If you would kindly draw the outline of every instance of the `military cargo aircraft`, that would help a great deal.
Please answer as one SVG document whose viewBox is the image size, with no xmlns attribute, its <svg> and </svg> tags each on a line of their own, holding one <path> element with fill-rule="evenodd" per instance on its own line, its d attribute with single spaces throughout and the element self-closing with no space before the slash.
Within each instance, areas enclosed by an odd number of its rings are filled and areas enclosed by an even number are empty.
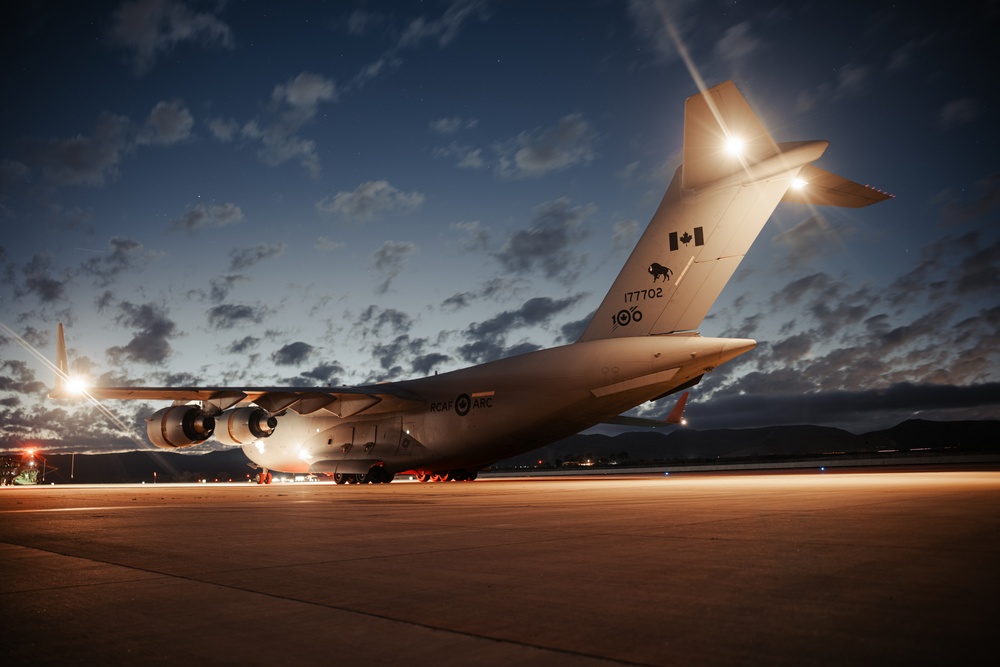
<svg viewBox="0 0 1000 667">
<path fill-rule="evenodd" d="M 355 387 L 93 387 L 85 390 L 92 398 L 172 401 L 146 419 L 148 440 L 162 448 L 184 448 L 214 439 L 225 445 L 241 447 L 249 459 L 266 471 L 331 474 L 340 483 L 385 483 L 407 470 L 423 481 L 470 480 L 489 464 L 539 447 L 601 423 L 650 423 L 621 413 L 641 404 L 679 392 L 698 383 L 707 372 L 755 347 L 755 340 L 702 337 L 696 330 L 780 201 L 861 208 L 891 196 L 812 166 L 828 147 L 827 140 L 775 142 L 732 82 L 725 82 L 685 100 L 682 161 L 656 212 L 591 321 L 576 342 L 419 379 Z M 63 328 L 59 325 L 57 340 L 57 381 L 52 397 L 72 396 Z M 669 420 L 681 419 L 676 408 Z"/>
</svg>

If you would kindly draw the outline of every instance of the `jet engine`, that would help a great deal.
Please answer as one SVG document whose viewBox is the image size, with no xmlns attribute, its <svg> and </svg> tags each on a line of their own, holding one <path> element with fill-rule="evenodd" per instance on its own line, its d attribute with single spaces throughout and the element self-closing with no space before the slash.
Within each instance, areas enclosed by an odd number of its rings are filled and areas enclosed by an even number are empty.
<svg viewBox="0 0 1000 667">
<path fill-rule="evenodd" d="M 194 405 L 182 405 L 162 409 L 153 414 L 150 418 L 146 419 L 147 425 L 147 435 L 152 444 L 167 449 L 187 447 L 200 444 L 212 436 L 215 426 L 215 418 Z"/>
<path fill-rule="evenodd" d="M 249 407 L 244 407 L 227 411 L 218 416 L 217 421 L 218 426 L 215 436 L 220 443 L 231 446 L 238 446 L 271 436 L 277 424 L 277 419 L 261 408 Z"/>
</svg>

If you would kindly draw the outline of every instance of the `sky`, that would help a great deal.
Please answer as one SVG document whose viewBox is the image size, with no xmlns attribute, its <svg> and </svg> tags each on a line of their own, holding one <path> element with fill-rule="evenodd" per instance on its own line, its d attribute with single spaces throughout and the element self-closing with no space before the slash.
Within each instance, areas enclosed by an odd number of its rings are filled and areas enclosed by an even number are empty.
<svg viewBox="0 0 1000 667">
<path fill-rule="evenodd" d="M 266 2 L 135 1 L 6 3 L 0 11 L 3 101 L 0 111 L 0 450 L 36 443 L 50 451 L 109 451 L 144 447 L 142 419 L 161 405 L 109 401 L 103 409 L 48 400 L 57 322 L 64 322 L 74 371 L 93 384 L 165 386 L 349 386 L 418 377 L 575 340 L 613 281 L 680 163 L 684 100 L 699 89 L 732 79 L 778 142 L 825 138 L 831 145 L 816 166 L 896 195 L 894 199 L 862 210 L 780 205 L 699 330 L 705 336 L 755 337 L 758 348 L 711 373 L 691 393 L 686 416 L 699 429 L 813 423 L 864 432 L 911 419 L 1000 419 L 1000 137 L 990 45 L 1000 12 L 997 1 L 931 7 L 885 2 L 582 1 Z M 669 401 L 644 405 L 634 414 L 655 415 L 670 410 Z"/>
</svg>

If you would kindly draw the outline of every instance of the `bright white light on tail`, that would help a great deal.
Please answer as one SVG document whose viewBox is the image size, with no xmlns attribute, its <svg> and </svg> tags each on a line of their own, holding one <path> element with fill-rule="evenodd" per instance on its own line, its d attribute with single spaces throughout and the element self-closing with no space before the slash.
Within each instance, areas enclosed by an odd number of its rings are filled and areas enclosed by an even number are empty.
<svg viewBox="0 0 1000 667">
<path fill-rule="evenodd" d="M 809 183 L 803 179 L 799 178 L 794 178 L 791 184 L 793 189 L 800 190 L 806 186 Z"/>
<path fill-rule="evenodd" d="M 743 140 L 738 137 L 733 136 L 728 138 L 725 145 L 726 152 L 736 156 L 742 155 L 744 149 L 745 143 Z"/>
</svg>

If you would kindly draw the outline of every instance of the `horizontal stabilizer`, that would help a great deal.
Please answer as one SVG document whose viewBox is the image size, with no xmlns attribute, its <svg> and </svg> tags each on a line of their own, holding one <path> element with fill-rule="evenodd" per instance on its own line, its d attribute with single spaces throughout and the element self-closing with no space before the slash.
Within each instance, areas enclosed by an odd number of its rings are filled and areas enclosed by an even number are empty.
<svg viewBox="0 0 1000 667">
<path fill-rule="evenodd" d="M 895 196 L 849 180 L 811 165 L 804 165 L 798 175 L 798 181 L 794 182 L 783 197 L 783 202 L 858 208 L 881 202 Z"/>
</svg>

